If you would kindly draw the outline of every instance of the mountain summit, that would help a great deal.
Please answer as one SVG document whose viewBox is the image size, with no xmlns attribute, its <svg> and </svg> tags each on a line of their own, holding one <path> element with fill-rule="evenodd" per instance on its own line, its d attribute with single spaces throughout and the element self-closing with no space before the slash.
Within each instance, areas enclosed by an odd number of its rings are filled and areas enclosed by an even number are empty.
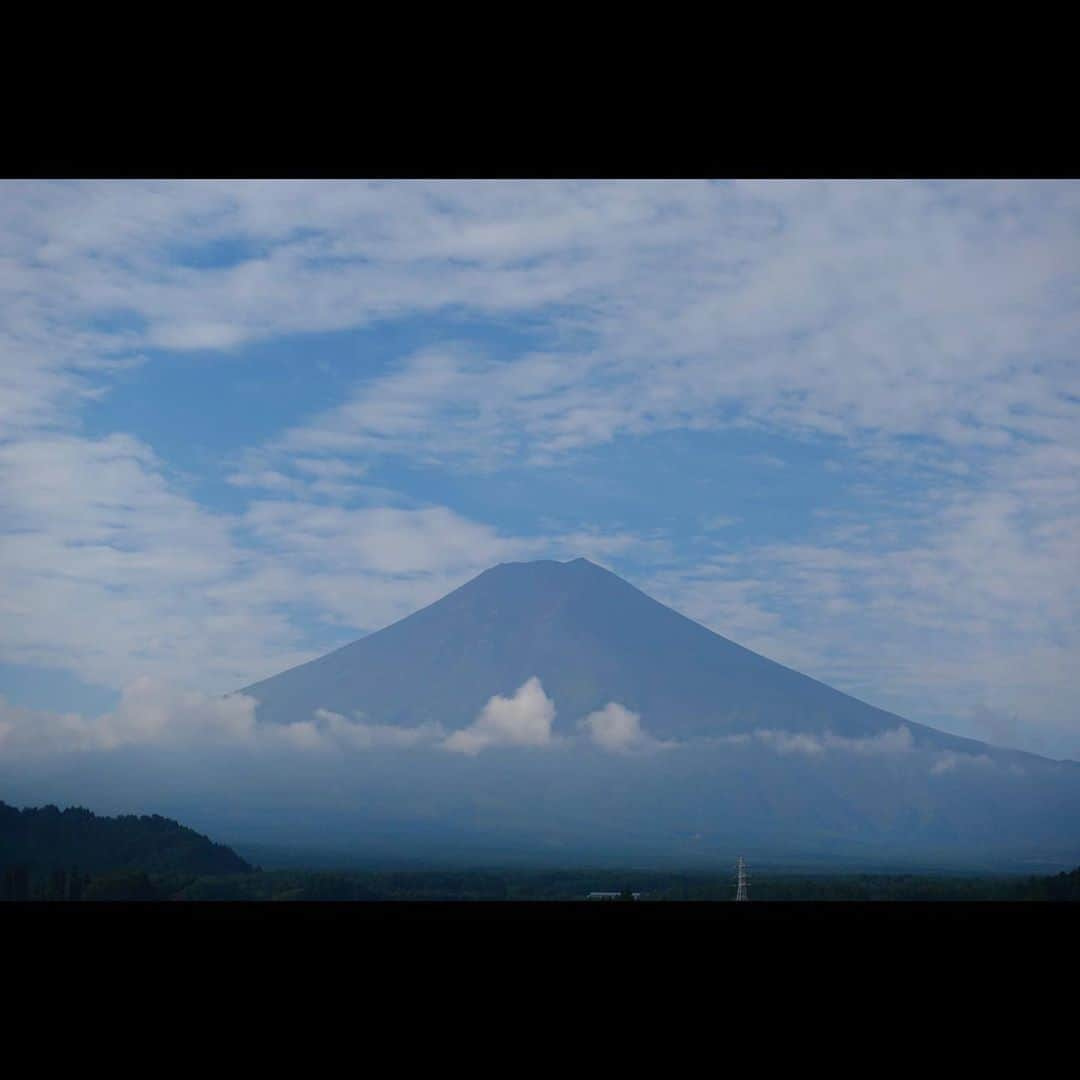
<svg viewBox="0 0 1080 1080">
<path fill-rule="evenodd" d="M 544 561 L 498 564 L 434 603 L 392 625 L 315 660 L 243 689 L 257 699 L 259 720 L 279 723 L 310 719 L 318 708 L 374 723 L 412 726 L 434 721 L 451 730 L 468 726 L 494 694 L 508 696 L 535 675 L 556 707 L 555 731 L 571 731 L 585 715 L 614 701 L 635 712 L 651 735 L 666 740 L 770 730 L 864 738 L 906 726 L 917 743 L 971 752 L 981 744 L 910 723 L 746 649 L 660 603 L 608 570 L 580 557 L 568 562 Z"/>
<path fill-rule="evenodd" d="M 321 708 L 370 725 L 395 725 L 435 733 L 425 742 L 400 741 L 334 755 L 296 755 L 267 789 L 265 818 L 285 827 L 371 849 L 380 836 L 395 852 L 467 858 L 629 858 L 728 859 L 740 851 L 780 858 L 856 859 L 869 866 L 914 859 L 942 865 L 1074 866 L 1080 857 L 1080 767 L 945 734 L 873 707 L 753 652 L 699 625 L 586 559 L 499 564 L 409 617 L 336 651 L 249 687 L 260 721 L 270 724 L 315 721 Z M 533 721 L 536 708 L 544 738 L 484 739 L 501 725 Z M 302 788 L 302 800 L 282 803 L 281 785 Z"/>
</svg>

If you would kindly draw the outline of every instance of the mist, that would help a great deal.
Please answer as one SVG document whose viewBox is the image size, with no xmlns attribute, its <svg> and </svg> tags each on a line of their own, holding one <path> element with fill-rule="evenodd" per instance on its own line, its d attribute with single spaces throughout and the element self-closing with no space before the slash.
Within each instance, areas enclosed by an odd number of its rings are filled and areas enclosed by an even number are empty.
<svg viewBox="0 0 1080 1080">
<path fill-rule="evenodd" d="M 597 858 L 664 859 L 687 865 L 723 861 L 737 851 L 749 856 L 880 861 L 938 860 L 954 865 L 1075 865 L 1080 859 L 1080 767 L 1007 751 L 967 754 L 918 746 L 905 727 L 864 739 L 774 731 L 677 741 L 653 739 L 625 708 L 614 703 L 573 725 L 576 734 L 550 737 L 555 708 L 537 679 L 509 698 L 493 696 L 470 727 L 449 735 L 437 725 L 411 731 L 386 730 L 331 713 L 286 726 L 256 724 L 251 698 L 207 698 L 144 682 L 125 693 L 122 708 L 95 721 L 4 709 L 0 777 L 6 800 L 21 805 L 82 805 L 100 814 L 159 813 L 232 844 L 278 844 L 342 852 L 342 858 L 438 858 L 444 861 L 578 861 Z"/>
</svg>

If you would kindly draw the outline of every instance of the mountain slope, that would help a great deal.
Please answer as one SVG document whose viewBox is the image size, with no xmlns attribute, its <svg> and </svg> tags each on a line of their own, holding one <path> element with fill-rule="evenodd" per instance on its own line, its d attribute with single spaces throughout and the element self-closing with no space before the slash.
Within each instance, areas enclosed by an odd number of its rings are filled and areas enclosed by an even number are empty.
<svg viewBox="0 0 1080 1080">
<path fill-rule="evenodd" d="M 70 807 L 62 811 L 55 806 L 21 809 L 0 802 L 0 866 L 27 864 L 42 870 L 76 865 L 84 872 L 97 873 L 130 870 L 158 873 L 227 874 L 249 872 L 252 868 L 229 848 L 167 818 L 156 815 L 101 817 L 83 808 Z"/>
<path fill-rule="evenodd" d="M 681 739 L 765 729 L 859 737 L 873 736 L 906 723 L 918 744 L 969 752 L 981 750 L 982 744 L 910 723 L 743 648 L 656 601 L 612 573 L 581 558 L 567 563 L 548 561 L 504 564 L 491 568 L 437 602 L 384 629 L 315 660 L 243 689 L 258 700 L 260 721 L 285 722 L 308 719 L 320 708 L 377 723 L 413 725 L 434 721 L 452 730 L 469 725 L 493 694 L 510 695 L 531 676 L 538 676 L 557 709 L 555 730 L 569 731 L 588 713 L 614 700 L 640 714 L 647 730 L 656 737 Z"/>
</svg>

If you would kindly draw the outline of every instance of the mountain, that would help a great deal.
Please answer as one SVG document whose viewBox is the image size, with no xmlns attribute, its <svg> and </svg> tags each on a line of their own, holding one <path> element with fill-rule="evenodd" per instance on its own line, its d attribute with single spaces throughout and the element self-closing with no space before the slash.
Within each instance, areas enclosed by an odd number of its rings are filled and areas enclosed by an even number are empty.
<svg viewBox="0 0 1080 1080">
<path fill-rule="evenodd" d="M 228 874 L 249 872 L 252 868 L 230 849 L 174 821 L 157 815 L 102 817 L 82 808 L 71 807 L 61 811 L 54 805 L 19 810 L 0 801 L 0 868 L 24 865 L 40 873 L 77 866 L 84 873 L 96 874 L 130 870 L 151 873 Z"/>
<path fill-rule="evenodd" d="M 665 740 L 741 733 L 762 729 L 863 738 L 907 726 L 918 743 L 975 753 L 983 744 L 908 722 L 748 650 L 658 602 L 614 574 L 581 557 L 570 562 L 539 561 L 496 565 L 440 600 L 390 626 L 324 656 L 243 689 L 257 700 L 259 720 L 278 723 L 310 719 L 319 708 L 376 723 L 410 726 L 437 721 L 450 730 L 469 725 L 493 694 L 510 695 L 533 675 L 556 705 L 555 730 L 569 733 L 581 718 L 613 701 L 639 713 L 649 734 Z"/>
<path fill-rule="evenodd" d="M 470 755 L 445 742 L 289 758 L 286 777 L 273 777 L 274 792 L 292 791 L 289 807 L 271 793 L 242 821 L 231 790 L 216 811 L 237 838 L 259 827 L 299 843 L 316 840 L 403 856 L 505 863 L 513 859 L 598 860 L 620 857 L 724 861 L 742 852 L 757 858 L 827 864 L 1065 868 L 1080 862 L 1080 767 L 947 734 L 874 707 L 748 650 L 664 606 L 607 570 L 580 560 L 499 564 L 421 611 L 330 654 L 248 687 L 262 724 L 312 721 L 320 708 L 378 726 L 439 724 L 446 733 L 471 727 L 494 695 L 510 697 L 535 676 L 556 708 L 553 736 L 541 749 L 504 743 Z M 629 751 L 585 736 L 582 719 L 614 702 L 638 714 L 647 739 Z M 216 796 L 208 791 L 199 805 L 205 814 Z"/>
</svg>

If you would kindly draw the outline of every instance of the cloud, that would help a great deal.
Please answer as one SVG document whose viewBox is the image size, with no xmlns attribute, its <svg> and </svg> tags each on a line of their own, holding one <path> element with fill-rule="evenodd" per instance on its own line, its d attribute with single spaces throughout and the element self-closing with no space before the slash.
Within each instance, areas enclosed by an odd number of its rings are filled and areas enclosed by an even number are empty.
<svg viewBox="0 0 1080 1080">
<path fill-rule="evenodd" d="M 521 552 L 525 545 L 519 540 L 505 538 L 493 527 L 473 522 L 442 506 L 410 510 L 388 507 L 353 510 L 294 502 L 258 501 L 252 504 L 244 518 L 245 527 L 277 552 L 322 557 L 332 546 L 338 557 L 361 569 L 382 574 L 412 574 L 472 567 L 483 568 Z"/>
<path fill-rule="evenodd" d="M 851 753 L 877 755 L 902 754 L 911 751 L 914 747 L 914 740 L 909 727 L 902 725 L 896 728 L 882 732 L 876 735 L 857 738 L 837 736 L 827 733 L 822 738 L 827 747 L 834 747 Z"/>
<path fill-rule="evenodd" d="M 326 767 L 328 760 L 381 752 L 442 750 L 473 757 L 491 748 L 534 748 L 573 747 L 575 740 L 560 739 L 552 733 L 556 709 L 537 676 L 529 679 L 510 697 L 493 695 L 471 726 L 448 735 L 442 725 L 432 722 L 412 727 L 372 723 L 319 708 L 310 719 L 284 724 L 256 723 L 256 699 L 245 695 L 211 696 L 145 677 L 124 688 L 118 708 L 95 717 L 25 708 L 0 698 L 0 764 L 30 767 L 74 755 L 110 755 L 123 750 L 195 754 L 185 761 L 234 761 L 254 767 L 260 762 L 280 771 L 281 754 L 295 767 L 298 753 L 316 756 Z M 613 701 L 586 716 L 579 725 L 596 746 L 618 756 L 666 750 L 695 754 L 713 744 L 744 748 L 756 743 L 782 756 L 797 756 L 819 761 L 836 754 L 883 758 L 913 755 L 917 751 L 909 728 L 904 725 L 872 736 L 853 738 L 834 735 L 765 730 L 684 742 L 658 740 L 643 730 L 638 714 Z M 998 768 L 990 755 L 943 751 L 926 754 L 929 776 L 940 777 L 962 771 Z M 1023 768 L 1012 763 L 1009 772 L 1024 776 Z M 318 772 L 304 782 L 318 786 Z M 178 773 L 176 783 L 188 782 Z"/>
<path fill-rule="evenodd" d="M 341 503 L 367 497 L 384 501 L 394 499 L 394 494 L 376 486 L 360 483 L 368 468 L 362 463 L 331 458 L 313 458 L 295 457 L 279 460 L 276 468 L 266 466 L 267 454 L 249 451 L 245 456 L 245 462 L 225 477 L 225 482 L 234 487 L 269 491 L 277 494 L 295 496 L 301 499 L 321 498 Z"/>
<path fill-rule="evenodd" d="M 855 737 L 839 736 L 829 732 L 819 734 L 760 729 L 747 736 L 731 736 L 720 741 L 745 743 L 752 739 L 781 755 L 797 755 L 820 760 L 833 753 L 850 754 L 866 757 L 887 758 L 915 755 L 918 751 L 909 726 L 901 725 L 871 736 Z M 975 769 L 997 768 L 994 759 L 988 754 L 961 753 L 947 750 L 929 752 L 926 756 L 930 763 L 930 774 L 936 776 L 953 772 L 958 769 Z M 1022 776 L 1024 770 L 1014 765 L 1012 771 Z"/>
<path fill-rule="evenodd" d="M 877 465 L 880 482 L 859 497 L 856 509 L 825 515 L 799 540 L 756 544 L 710 556 L 695 566 L 666 569 L 642 583 L 651 594 L 746 646 L 898 714 L 962 734 L 1062 756 L 1078 753 L 1074 703 L 1080 698 L 1080 671 L 1072 661 L 1080 644 L 1075 617 L 1080 605 L 1080 568 L 1075 539 L 1080 533 L 1080 449 L 1034 444 L 1016 448 L 1008 457 L 983 463 L 976 475 L 958 478 L 928 466 L 920 487 L 906 477 L 904 497 L 897 497 L 880 474 L 892 465 Z M 989 700 L 1011 722 L 996 722 L 978 707 Z"/>
<path fill-rule="evenodd" d="M 615 702 L 609 702 L 606 706 L 589 714 L 581 721 L 581 725 L 596 745 L 610 752 L 626 753 L 671 747 L 676 744 L 657 740 L 649 735 L 641 728 L 640 715 Z"/>
<path fill-rule="evenodd" d="M 475 721 L 468 727 L 453 734 L 442 744 L 446 750 L 474 755 L 487 748 L 499 746 L 548 747 L 555 742 L 552 729 L 555 713 L 554 703 L 545 693 L 539 678 L 532 676 L 510 697 L 495 695 L 489 700 Z"/>
<path fill-rule="evenodd" d="M 796 733 L 779 730 L 760 729 L 753 732 L 753 737 L 781 754 L 799 754 L 811 757 L 819 757 L 830 751 L 866 755 L 882 755 L 905 754 L 914 749 L 914 741 L 909 727 L 903 725 L 872 736 L 856 737 L 839 736 L 829 732 L 820 734 Z"/>
<path fill-rule="evenodd" d="M 722 423 L 733 405 L 762 423 L 855 437 L 859 432 L 927 435 L 964 446 L 1045 433 L 1047 423 L 1067 424 L 1075 287 L 1075 252 L 1069 240 L 1080 217 L 1080 193 L 1074 184 L 689 184 L 9 184 L 0 226 L 9 329 L 25 391 L 38 371 L 40 400 L 56 402 L 102 364 L 153 349 L 222 349 L 288 334 L 332 330 L 459 308 L 482 316 L 545 313 L 559 347 L 498 362 L 422 351 L 396 374 L 360 383 L 350 403 L 292 431 L 293 444 L 376 446 L 412 455 L 551 454 L 629 434 Z"/>
<path fill-rule="evenodd" d="M 995 764 L 992 758 L 985 754 L 960 754 L 950 751 L 946 751 L 936 756 L 930 770 L 932 775 L 938 776 L 954 772 L 960 768 L 994 768 Z M 1019 770 L 1022 776 L 1023 771 Z"/>
<path fill-rule="evenodd" d="M 143 676 L 124 688 L 118 709 L 93 718 L 74 713 L 61 714 L 15 706 L 0 698 L 0 755 L 6 757 L 111 750 L 127 746 L 181 746 L 194 744 L 215 745 L 255 742 L 255 700 L 246 696 L 212 697 L 196 692 L 182 690 Z"/>
<path fill-rule="evenodd" d="M 791 754 L 801 754 L 815 757 L 824 754 L 826 748 L 821 738 L 814 735 L 781 731 L 760 730 L 753 733 L 755 737 L 782 755 Z"/>
<path fill-rule="evenodd" d="M 252 753 L 275 749 L 319 751 L 363 751 L 379 749 L 405 749 L 430 745 L 445 737 L 444 729 L 433 723 L 410 727 L 366 723 L 320 708 L 310 719 L 284 724 L 257 724 L 255 698 L 244 695 L 211 696 L 143 676 L 124 688 L 117 709 L 92 718 L 74 713 L 63 714 L 13 705 L 0 697 L 0 758 L 20 758 L 114 750 L 129 747 L 200 750 L 206 752 L 232 747 Z"/>
<path fill-rule="evenodd" d="M 1076 358 L 1078 184 L 817 183 L 691 184 L 7 183 L 0 209 L 0 516 L 0 650 L 6 661 L 62 667 L 114 687 L 145 673 L 226 688 L 284 668 L 342 641 L 310 626 L 372 629 L 459 584 L 497 547 L 521 557 L 544 546 L 444 508 L 400 506 L 401 496 L 366 484 L 372 461 L 387 459 L 465 470 L 565 464 L 582 451 L 624 438 L 738 425 L 825 446 L 851 478 L 856 532 L 818 531 L 741 550 L 727 564 L 681 552 L 663 567 L 661 597 L 752 647 L 924 721 L 979 728 L 970 708 L 985 699 L 1018 720 L 1018 736 L 1034 748 L 1077 754 L 1076 728 L 1080 413 Z M 192 351 L 226 364 L 245 346 L 282 337 L 457 314 L 526 328 L 526 344 L 488 353 L 467 342 L 418 348 L 377 372 L 361 370 L 342 402 L 290 421 L 263 446 L 230 448 L 235 492 L 255 492 L 249 516 L 211 509 L 142 442 L 116 430 L 88 437 L 84 413 L 133 365 L 183 364 Z M 302 544 L 287 535 L 310 508 L 364 501 L 427 514 L 427 518 L 320 518 Z M 451 536 L 445 565 L 424 537 L 441 513 Z M 297 502 L 294 519 L 272 503 Z"/>
<path fill-rule="evenodd" d="M 706 518 L 702 523 L 702 528 L 706 531 L 715 531 L 728 528 L 739 523 L 742 519 L 738 517 L 723 515 L 716 515 Z"/>
<path fill-rule="evenodd" d="M 782 756 L 796 756 L 815 761 L 823 761 L 836 754 L 885 759 L 913 757 L 920 753 L 909 726 L 901 725 L 874 735 L 857 737 L 840 736 L 830 732 L 812 733 L 765 729 L 706 739 L 706 743 L 745 747 L 754 742 Z M 989 754 L 960 753 L 947 750 L 926 752 L 920 759 L 928 761 L 930 774 L 936 776 L 968 768 L 996 768 L 994 760 Z M 1010 771 L 1022 775 L 1024 770 L 1013 764 Z"/>
<path fill-rule="evenodd" d="M 535 243 L 530 259 L 469 304 L 505 303 L 586 328 L 591 350 L 532 351 L 506 362 L 447 348 L 419 351 L 390 374 L 360 381 L 348 401 L 289 431 L 284 444 L 297 449 L 386 451 L 425 460 L 463 459 L 485 468 L 507 456 L 541 462 L 615 437 L 728 422 L 733 411 L 785 432 L 795 429 L 857 440 L 864 433 L 929 436 L 962 446 L 1010 444 L 1014 432 L 1041 433 L 1071 380 L 1061 350 L 1072 318 L 1068 277 L 1074 258 L 1059 229 L 1062 220 L 1080 220 L 1076 187 L 1043 185 L 1044 208 L 1007 185 L 968 185 L 962 193 L 936 185 L 666 185 L 517 187 L 518 210 L 531 218 L 529 229 L 480 226 L 492 240 L 447 270 L 442 289 L 508 270 L 494 239 Z M 492 186 L 489 205 L 480 211 L 465 188 L 448 190 L 441 223 L 428 233 L 469 246 L 469 217 L 499 218 L 503 191 Z M 408 247 L 421 267 L 446 249 Z M 551 247 L 551 236 L 563 234 L 570 248 Z M 1033 362 L 1049 351 L 1056 359 L 1048 366 Z M 619 228 L 607 232 L 616 205 Z"/>
<path fill-rule="evenodd" d="M 235 538 L 233 519 L 207 510 L 172 483 L 163 463 L 141 440 L 118 434 L 97 438 L 44 432 L 36 437 L 0 444 L 0 566 L 0 652 L 8 662 L 66 668 L 92 683 L 121 687 L 144 675 L 191 684 L 200 678 L 223 689 L 244 684 L 243 676 L 272 664 L 271 671 L 312 658 L 289 620 L 266 601 L 237 605 L 214 593 L 219 587 L 252 580 L 254 563 Z"/>
<path fill-rule="evenodd" d="M 324 709 L 317 709 L 315 716 L 323 731 L 331 738 L 352 749 L 365 750 L 383 748 L 405 749 L 431 744 L 445 737 L 445 731 L 441 725 L 433 722 L 411 727 L 379 724 L 369 724 L 361 720 L 350 720 L 340 714 Z"/>
<path fill-rule="evenodd" d="M 149 446 L 132 436 L 115 434 L 99 438 L 53 432 L 0 444 L 0 653 L 6 662 L 69 669 L 87 682 L 119 689 L 143 675 L 209 690 L 227 691 L 307 661 L 361 633 L 378 629 L 434 601 L 493 564 L 518 559 L 610 554 L 634 547 L 637 537 L 578 529 L 560 536 L 516 537 L 441 506 L 343 507 L 299 497 L 254 498 L 242 512 L 211 511 L 195 500 Z M 335 463 L 299 461 L 296 468 L 316 477 L 344 476 Z M 314 609 L 320 621 L 313 630 L 303 630 L 295 613 Z"/>
<path fill-rule="evenodd" d="M 124 747 L 190 748 L 241 747 L 253 752 L 272 747 L 327 751 L 356 751 L 439 748 L 472 756 L 488 748 L 510 746 L 544 748 L 575 741 L 559 739 L 552 730 L 557 708 L 534 675 L 508 697 L 493 695 L 470 726 L 448 735 L 442 724 L 431 722 L 411 727 L 368 722 L 359 712 L 352 719 L 328 709 L 317 709 L 310 718 L 286 724 L 256 723 L 257 700 L 244 694 L 209 695 L 145 676 L 124 687 L 118 708 L 95 717 L 26 708 L 0 699 L 0 755 L 7 758 L 115 750 Z M 904 726 L 873 736 L 859 738 L 763 730 L 703 740 L 741 746 L 755 741 L 780 753 L 819 756 L 831 751 L 869 755 L 903 754 L 914 748 L 909 727 Z M 638 753 L 689 746 L 693 744 L 659 740 L 643 730 L 640 715 L 614 701 L 580 720 L 579 727 L 596 746 L 613 753 Z M 935 773 L 954 769 L 953 754 L 945 754 Z"/>
</svg>

